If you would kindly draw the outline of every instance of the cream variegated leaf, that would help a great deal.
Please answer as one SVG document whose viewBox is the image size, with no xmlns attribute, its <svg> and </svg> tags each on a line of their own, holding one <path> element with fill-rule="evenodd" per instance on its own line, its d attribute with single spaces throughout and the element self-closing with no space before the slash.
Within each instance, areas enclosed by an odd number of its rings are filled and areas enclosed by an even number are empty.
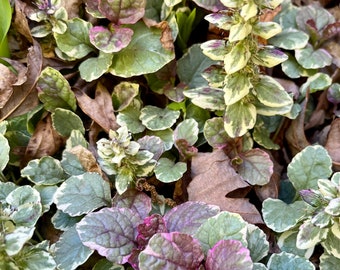
<svg viewBox="0 0 340 270">
<path fill-rule="evenodd" d="M 249 130 L 253 128 L 255 124 L 256 120 L 256 107 L 251 103 L 245 102 L 241 100 L 231 105 L 228 105 L 225 111 L 224 118 L 224 127 L 228 135 L 233 138 L 243 136 Z"/>
<path fill-rule="evenodd" d="M 252 85 L 250 81 L 249 75 L 241 72 L 236 72 L 236 73 L 226 76 L 225 80 L 225 84 L 223 89 L 224 91 L 224 97 L 225 103 L 226 105 L 230 105 L 240 100 L 247 95 L 252 87 Z"/>
<path fill-rule="evenodd" d="M 233 18 L 230 16 L 224 13 L 212 13 L 205 16 L 205 18 L 206 20 L 211 23 L 224 30 L 230 30 L 230 26 L 231 27 L 233 22 Z"/>
<path fill-rule="evenodd" d="M 256 35 L 262 37 L 260 38 L 268 39 L 276 35 L 282 31 L 282 30 L 281 26 L 277 23 L 273 22 L 257 22 L 253 27 L 252 32 Z"/>
<path fill-rule="evenodd" d="M 227 74 L 231 74 L 236 72 L 240 70 L 246 66 L 251 55 L 250 51 L 248 49 L 243 42 L 239 42 L 225 57 L 224 60 L 224 64 L 225 70 Z"/>
<path fill-rule="evenodd" d="M 261 48 L 260 48 L 256 54 L 252 57 L 252 61 L 256 64 L 262 66 L 268 67 L 270 68 L 275 66 L 287 60 L 289 58 L 286 54 L 272 46 L 265 46 Z"/>
<path fill-rule="evenodd" d="M 256 95 L 259 101 L 266 106 L 273 107 L 280 107 L 291 106 L 293 105 L 293 101 L 292 99 L 285 90 L 281 84 L 271 77 L 266 75 L 261 75 L 260 79 L 256 85 L 254 85 L 254 89 L 256 93 Z"/>
<path fill-rule="evenodd" d="M 234 25 L 230 28 L 229 39 L 230 42 L 233 42 L 245 39 L 251 33 L 252 29 L 252 25 L 246 22 L 242 22 L 244 23 L 239 23 Z"/>
<path fill-rule="evenodd" d="M 256 16 L 258 12 L 258 6 L 252 1 L 248 1 L 248 3 L 243 6 L 241 10 L 240 14 L 243 18 L 246 22 L 247 21 L 252 18 Z"/>
<path fill-rule="evenodd" d="M 227 50 L 225 45 L 225 41 L 223 40 L 209 40 L 209 41 L 202 43 L 201 46 L 200 46 L 203 51 L 204 54 L 213 60 L 215 60 L 219 61 L 224 60 L 225 55 L 227 54 Z"/>
</svg>

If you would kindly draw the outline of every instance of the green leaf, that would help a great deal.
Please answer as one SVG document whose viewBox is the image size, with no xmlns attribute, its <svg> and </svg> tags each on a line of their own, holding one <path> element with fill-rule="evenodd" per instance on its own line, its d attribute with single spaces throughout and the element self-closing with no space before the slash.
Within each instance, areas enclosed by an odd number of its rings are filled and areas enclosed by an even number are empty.
<svg viewBox="0 0 340 270">
<path fill-rule="evenodd" d="M 254 127 L 256 120 L 256 107 L 251 103 L 245 102 L 241 100 L 231 105 L 228 105 L 225 111 L 224 116 L 224 127 L 229 136 L 233 138 L 242 136 L 250 129 Z"/>
<path fill-rule="evenodd" d="M 324 252 L 320 257 L 320 263 L 319 265 L 321 270 L 334 269 L 336 269 L 340 264 L 340 258 L 336 258 L 335 256 L 331 255 L 326 252 Z"/>
<path fill-rule="evenodd" d="M 6 167 L 9 160 L 9 156 L 10 148 L 8 141 L 3 134 L 0 134 L 0 171 L 2 172 L 5 168 Z"/>
<path fill-rule="evenodd" d="M 173 130 L 169 128 L 168 129 L 157 131 L 147 131 L 147 135 L 159 137 L 162 140 L 164 144 L 164 151 L 167 151 L 171 149 L 174 143 L 173 134 Z"/>
<path fill-rule="evenodd" d="M 340 259 L 340 238 L 336 235 L 332 232 L 329 232 L 326 239 L 322 242 L 322 246 L 324 247 L 325 251 L 326 252 L 330 254 L 339 259 Z"/>
<path fill-rule="evenodd" d="M 162 32 L 162 30 L 154 27 L 149 28 L 142 22 L 137 22 L 129 27 L 135 32 L 129 45 L 118 53 L 114 55 L 113 63 L 109 71 L 114 75 L 126 78 L 129 77 L 155 72 L 174 59 L 175 55 L 171 49 L 164 48 L 160 40 Z"/>
<path fill-rule="evenodd" d="M 296 29 L 290 28 L 284 30 L 280 33 L 269 39 L 269 43 L 275 46 L 276 47 L 282 48 L 288 50 L 302 49 L 303 48 L 308 44 L 309 36 L 309 35 L 302 31 Z"/>
<path fill-rule="evenodd" d="M 316 74 L 308 78 L 306 82 L 300 87 L 300 91 L 301 95 L 305 96 L 307 92 L 312 93 L 328 88 L 332 83 L 332 79 L 328 74 L 320 72 L 321 73 L 316 73 Z"/>
<path fill-rule="evenodd" d="M 199 44 L 195 44 L 189 48 L 187 52 L 177 61 L 177 74 L 181 82 L 183 82 L 188 85 L 189 88 L 193 88 L 200 87 L 207 84 L 206 80 L 202 76 L 203 71 L 216 62 L 207 57 L 202 51 Z"/>
<path fill-rule="evenodd" d="M 243 42 L 238 42 L 226 56 L 225 54 L 224 62 L 225 72 L 226 70 L 227 74 L 231 74 L 236 72 L 244 68 L 247 64 L 251 56 L 251 54 L 247 47 Z"/>
<path fill-rule="evenodd" d="M 99 174 L 95 173 L 87 173 L 77 176 L 72 176 L 65 181 L 58 189 L 55 195 L 55 199 L 54 201 L 58 208 L 71 216 L 78 216 L 83 214 L 88 213 L 100 207 L 109 205 L 110 200 L 111 198 L 110 187 L 109 183 L 102 178 Z"/>
<path fill-rule="evenodd" d="M 308 206 L 305 202 L 301 201 L 296 201 L 291 204 L 287 204 L 281 200 L 269 198 L 263 202 L 263 207 L 262 211 L 264 220 L 267 226 L 276 232 L 283 232 L 292 228 L 299 224 L 297 223 L 306 217 Z M 284 215 L 281 214 L 284 213 Z"/>
<path fill-rule="evenodd" d="M 256 92 L 258 100 L 263 104 L 266 106 L 273 107 L 280 107 L 291 106 L 293 105 L 293 101 L 292 99 L 285 90 L 281 84 L 271 77 L 267 75 L 262 75 L 259 80 L 257 84 L 253 85 Z"/>
<path fill-rule="evenodd" d="M 12 232 L 5 234 L 4 238 L 5 242 L 4 245 L 6 253 L 10 256 L 12 256 L 20 252 L 24 245 L 28 240 L 30 240 L 33 235 L 35 228 L 33 227 L 16 226 L 14 230 Z"/>
<path fill-rule="evenodd" d="M 277 254 L 273 254 L 269 259 L 268 263 L 267 264 L 268 269 L 273 270 L 293 269 L 314 270 L 316 270 L 314 266 L 311 262 L 304 258 L 297 256 L 296 255 L 284 252 L 282 252 Z"/>
<path fill-rule="evenodd" d="M 61 182 L 65 181 L 65 175 L 62 167 L 59 161 L 49 156 L 45 156 L 40 159 L 31 160 L 26 167 L 21 170 L 21 175 L 28 178 L 32 182 L 38 185 L 54 185 Z"/>
<path fill-rule="evenodd" d="M 71 109 L 71 110 L 75 111 L 77 106 L 76 105 L 76 99 L 74 94 L 68 82 L 59 71 L 50 67 L 46 67 L 41 73 L 37 84 L 38 90 L 39 88 L 38 96 L 42 103 L 44 103 L 44 108 L 49 111 L 53 112 L 57 108 Z"/>
<path fill-rule="evenodd" d="M 219 213 L 215 216 L 210 218 L 201 225 L 195 234 L 194 237 L 199 240 L 205 253 L 214 246 L 219 240 L 226 239 L 231 239 L 240 241 L 246 248 L 247 244 L 247 224 L 242 218 L 239 214 L 224 211 Z"/>
<path fill-rule="evenodd" d="M 77 231 L 83 244 L 93 250 L 94 248 L 101 255 L 105 257 L 110 261 L 117 263 L 123 263 L 127 262 L 127 257 L 136 246 L 135 240 L 137 236 L 137 227 L 142 221 L 138 214 L 138 213 L 126 208 L 119 208 L 114 207 L 110 208 L 105 208 L 97 212 L 91 213 L 85 216 L 76 226 Z"/>
<path fill-rule="evenodd" d="M 244 73 L 240 72 L 237 72 L 232 74 L 225 77 L 224 81 L 224 85 L 223 89 L 224 93 L 224 100 L 226 105 L 230 105 L 240 100 L 248 94 L 250 90 L 253 86 L 250 81 L 250 77 L 249 74 Z"/>
<path fill-rule="evenodd" d="M 59 49 L 68 56 L 78 59 L 82 58 L 94 50 L 90 42 L 89 37 L 89 30 L 92 26 L 91 23 L 85 21 L 79 18 L 75 18 L 67 21 L 67 30 L 62 34 L 54 33 L 55 40 Z"/>
<path fill-rule="evenodd" d="M 134 106 L 129 106 L 123 110 L 118 113 L 117 118 L 117 123 L 121 126 L 127 126 L 129 131 L 133 134 L 144 132 L 145 128 L 140 119 L 140 114 L 141 112 L 139 108 Z"/>
<path fill-rule="evenodd" d="M 52 114 L 51 116 L 52 118 L 52 123 L 53 127 L 61 136 L 65 137 L 69 137 L 71 134 L 72 130 L 78 130 L 83 134 L 85 134 L 85 129 L 83 125 L 83 123 L 80 117 L 76 114 L 69 110 L 64 109 L 60 108 L 56 108 Z"/>
<path fill-rule="evenodd" d="M 58 269 L 68 270 L 72 270 L 77 268 L 77 266 L 82 265 L 90 256 L 94 251 L 87 247 L 83 245 L 82 241 L 80 239 L 77 231 L 74 226 L 63 233 L 55 244 L 54 257 L 58 267 Z"/>
<path fill-rule="evenodd" d="M 215 117 L 210 119 L 209 119 L 205 122 L 204 129 L 204 136 L 210 145 L 215 148 L 221 148 L 225 146 L 230 139 L 230 138 L 224 129 L 224 125 L 223 118 L 221 117 Z"/>
<path fill-rule="evenodd" d="M 264 39 L 268 39 L 276 35 L 282 31 L 282 30 L 281 26 L 277 23 L 273 22 L 262 22 L 260 21 L 253 25 L 252 32 L 253 33 L 258 36 L 259 36 Z"/>
<path fill-rule="evenodd" d="M 287 76 L 294 79 L 294 78 L 298 78 L 302 76 L 309 77 L 317 73 L 317 70 L 311 69 L 305 69 L 296 61 L 295 57 L 288 53 L 287 52 L 288 58 L 289 59 L 281 64 L 282 70 Z"/>
<path fill-rule="evenodd" d="M 299 191 L 305 189 L 318 189 L 317 183 L 318 179 L 328 178 L 332 173 L 332 161 L 325 148 L 321 146 L 316 145 L 314 146 L 309 146 L 297 154 L 292 160 L 287 169 L 287 174 L 295 189 Z"/>
<path fill-rule="evenodd" d="M 9 193 L 10 193 L 17 188 L 17 184 L 16 186 L 13 182 L 4 182 L 0 181 L 0 202 L 3 203 L 5 202 L 5 200 Z"/>
<path fill-rule="evenodd" d="M 164 130 L 171 127 L 176 121 L 180 115 L 180 111 L 176 111 L 170 110 L 166 108 L 163 109 L 155 106 L 148 105 L 141 109 L 140 121 L 141 120 L 143 124 L 143 125 L 147 127 L 149 129 L 155 131 L 160 130 Z"/>
<path fill-rule="evenodd" d="M 114 55 L 110 53 L 105 53 L 101 51 L 99 51 L 99 56 L 97 57 L 88 58 L 79 65 L 79 69 L 81 78 L 88 82 L 90 82 L 99 78 L 108 71 L 112 63 L 112 60 Z"/>
<path fill-rule="evenodd" d="M 302 249 L 298 248 L 296 243 L 298 231 L 296 231 L 288 230 L 280 235 L 278 239 L 277 244 L 281 251 L 283 251 L 297 255 L 301 257 L 310 258 L 314 250 L 314 246 L 308 249 Z"/>
<path fill-rule="evenodd" d="M 327 229 L 325 229 L 315 226 L 311 221 L 307 220 L 299 227 L 299 231 L 297 235 L 297 239 L 296 244 L 297 248 L 302 249 L 306 249 L 311 248 L 315 246 L 321 242 L 327 235 Z"/>
<path fill-rule="evenodd" d="M 332 57 L 326 50 L 321 48 L 319 49 L 314 50 L 314 48 L 310 45 L 309 45 L 304 48 L 295 50 L 295 55 L 296 59 L 301 66 L 307 69 L 315 69 L 322 68 L 328 66 L 332 64 Z"/>
<path fill-rule="evenodd" d="M 49 251 L 49 245 L 48 241 L 44 241 L 36 245 L 32 245 L 26 246 L 23 249 L 14 259 L 17 263 L 17 265 L 21 267 L 21 269 L 34 270 L 39 269 L 50 270 L 54 270 L 56 267 L 56 263 L 53 258 Z"/>
<path fill-rule="evenodd" d="M 248 245 L 247 248 L 249 249 L 251 258 L 253 262 L 257 262 L 259 261 L 267 255 L 269 251 L 269 243 L 266 238 L 266 234 L 260 229 L 256 226 L 252 224 L 247 224 L 247 241 Z"/>
<path fill-rule="evenodd" d="M 66 146 L 65 149 L 67 150 L 71 149 L 76 146 L 82 146 L 85 148 L 89 147 L 88 146 L 88 143 L 84 137 L 83 133 L 79 130 L 72 130 L 70 135 L 66 142 Z"/>
<path fill-rule="evenodd" d="M 157 179 L 164 183 L 170 183 L 179 180 L 187 170 L 187 164 L 183 162 L 179 162 L 175 163 L 169 159 L 167 158 L 160 158 L 158 161 L 154 170 Z"/>
<path fill-rule="evenodd" d="M 175 140 L 185 139 L 189 144 L 190 145 L 194 145 L 198 139 L 198 135 L 199 131 L 198 128 L 198 123 L 193 119 L 186 119 L 179 123 L 174 131 L 174 140 L 177 141 Z"/>
<path fill-rule="evenodd" d="M 261 186 L 267 184 L 270 180 L 273 173 L 273 163 L 269 155 L 264 151 L 260 149 L 252 149 L 239 155 L 243 163 L 236 167 L 238 172 L 245 181 L 252 185 L 259 185 Z"/>
<path fill-rule="evenodd" d="M 206 86 L 207 87 L 201 87 L 188 90 L 186 90 L 182 93 L 187 97 L 190 98 L 193 104 L 204 109 L 213 110 L 224 110 L 225 108 L 225 104 L 223 98 L 224 93 L 221 89 L 217 88 L 214 88 Z"/>
<path fill-rule="evenodd" d="M 12 15 L 12 11 L 10 3 L 10 1 L 6 0 L 1 0 L 0 3 L 1 16 L 0 17 L 0 57 L 10 57 L 10 54 L 9 49 L 7 43 L 7 33 L 10 27 L 11 23 Z"/>
<path fill-rule="evenodd" d="M 42 213 L 45 213 L 49 211 L 51 205 L 52 205 L 54 197 L 54 195 L 57 189 L 57 186 L 39 186 L 37 185 L 33 187 L 40 193 L 41 202 L 42 206 Z"/>
<path fill-rule="evenodd" d="M 33 227 L 36 223 L 42 213 L 42 208 L 40 195 L 38 191 L 27 185 L 25 185 L 17 188 L 7 195 L 6 199 L 6 203 L 10 204 L 12 210 L 9 216 L 17 226 Z"/>
<path fill-rule="evenodd" d="M 114 89 L 112 93 L 112 98 L 114 106 L 116 111 L 121 111 L 126 109 L 132 106 L 137 109 L 138 107 L 139 111 L 141 106 L 140 103 L 134 98 L 138 95 L 139 91 L 139 84 L 126 81 L 123 81 L 114 87 Z"/>
<path fill-rule="evenodd" d="M 65 231 L 71 228 L 83 218 L 80 216 L 76 217 L 72 217 L 69 215 L 60 210 L 57 209 L 56 213 L 52 216 L 51 221 L 54 227 L 59 230 L 64 231 Z"/>
</svg>

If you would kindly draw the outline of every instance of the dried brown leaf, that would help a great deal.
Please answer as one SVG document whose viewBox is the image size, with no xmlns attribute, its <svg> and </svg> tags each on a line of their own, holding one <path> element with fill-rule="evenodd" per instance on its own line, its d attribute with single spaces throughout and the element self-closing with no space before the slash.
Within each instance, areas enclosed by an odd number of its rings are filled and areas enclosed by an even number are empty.
<svg viewBox="0 0 340 270">
<path fill-rule="evenodd" d="M 22 160 L 21 166 L 25 166 L 29 161 L 36 158 L 40 158 L 44 156 L 53 156 L 60 148 L 64 142 L 64 139 L 53 129 L 51 117 L 49 113 L 47 116 L 39 121 L 33 134 L 27 146 L 24 158 Z"/>
<path fill-rule="evenodd" d="M 88 172 L 95 172 L 101 175 L 102 175 L 102 172 L 95 158 L 91 152 L 87 149 L 80 145 L 78 145 L 67 151 L 75 155 L 79 160 L 84 169 Z"/>
<path fill-rule="evenodd" d="M 233 167 L 231 166 L 229 157 L 221 150 L 216 150 L 211 153 L 199 153 L 193 157 L 191 169 L 192 173 L 192 180 L 188 187 L 189 200 L 194 201 L 200 201 L 219 206 L 222 210 L 238 213 L 247 221 L 253 223 L 263 223 L 261 216 L 257 209 L 245 198 L 226 198 L 226 194 L 232 193 L 233 191 L 247 188 L 251 188 L 235 171 Z"/>
<path fill-rule="evenodd" d="M 11 96 L 8 100 L 5 105 L 0 112 L 0 121 L 4 120 L 10 116 L 12 117 L 20 115 L 25 113 L 31 110 L 39 104 L 39 100 L 35 88 L 36 83 L 39 77 L 42 67 L 42 54 L 41 49 L 38 42 L 34 41 L 32 47 L 28 49 L 27 62 L 27 71 L 25 75 L 27 77 L 26 81 L 19 85 L 13 85 L 13 92 Z"/>
<path fill-rule="evenodd" d="M 310 144 L 307 139 L 305 135 L 304 126 L 305 117 L 306 105 L 308 101 L 308 98 L 306 98 L 303 103 L 302 106 L 302 110 L 299 115 L 296 119 L 292 120 L 286 132 L 285 136 L 287 140 L 290 149 L 292 153 L 292 155 L 295 155 L 301 151 Z"/>
<path fill-rule="evenodd" d="M 74 90 L 79 106 L 86 115 L 87 115 L 94 121 L 98 124 L 108 133 L 110 129 L 115 130 L 118 128 L 118 124 L 116 123 L 116 119 L 114 113 L 111 95 L 104 86 L 100 83 L 98 83 L 96 90 L 95 98 L 93 99 L 86 95 L 85 93 L 78 89 Z"/>
<path fill-rule="evenodd" d="M 9 68 L 2 64 L 0 64 L 0 73 L 2 77 L 0 81 L 0 108 L 3 108 L 12 94 L 13 92 L 13 84 L 16 80 L 16 76 Z"/>
<path fill-rule="evenodd" d="M 332 159 L 333 163 L 333 169 L 337 171 L 340 171 L 340 122 L 340 118 L 336 118 L 338 119 L 333 120 L 331 126 L 330 131 L 329 131 L 325 147 L 327 150 Z"/>
<path fill-rule="evenodd" d="M 33 40 L 28 22 L 26 17 L 29 13 L 33 12 L 32 7 L 31 7 L 24 2 L 20 1 L 15 1 L 15 14 L 13 23 L 12 27 L 13 27 L 31 43 L 33 43 Z"/>
</svg>

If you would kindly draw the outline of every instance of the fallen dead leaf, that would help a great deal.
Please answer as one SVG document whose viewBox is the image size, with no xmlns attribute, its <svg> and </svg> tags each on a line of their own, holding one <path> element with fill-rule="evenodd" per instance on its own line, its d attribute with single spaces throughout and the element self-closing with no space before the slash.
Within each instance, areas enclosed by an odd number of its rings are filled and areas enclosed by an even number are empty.
<svg viewBox="0 0 340 270">
<path fill-rule="evenodd" d="M 16 77 L 16 76 L 9 68 L 2 64 L 0 64 L 0 73 L 2 76 L 1 80 L 0 81 L 0 108 L 3 108 L 12 94 L 13 92 L 13 83 L 17 80 Z"/>
<path fill-rule="evenodd" d="M 60 148 L 64 142 L 64 140 L 54 129 L 52 125 L 52 119 L 49 113 L 47 116 L 39 121 L 33 134 L 26 148 L 25 155 L 22 160 L 21 167 L 23 167 L 31 160 L 36 158 L 40 158 L 44 156 L 53 156 Z"/>
<path fill-rule="evenodd" d="M 116 130 L 118 127 L 118 123 L 117 125 L 116 120 L 114 112 L 111 95 L 104 86 L 100 83 L 98 83 L 95 94 L 95 98 L 93 99 L 86 95 L 85 93 L 78 89 L 73 89 L 79 106 L 86 115 L 87 115 L 94 121 L 103 128 L 105 132 L 109 133 L 109 129 Z"/>
<path fill-rule="evenodd" d="M 331 127 L 329 132 L 328 135 L 325 147 L 332 159 L 333 163 L 333 169 L 336 171 L 340 171 L 340 139 L 339 141 L 340 135 L 340 118 L 337 118 L 332 121 Z"/>
<path fill-rule="evenodd" d="M 35 89 L 35 86 L 40 74 L 42 67 L 42 54 L 41 49 L 38 42 L 34 41 L 32 47 L 28 49 L 27 62 L 27 71 L 25 75 L 27 77 L 26 81 L 19 85 L 14 84 L 12 94 L 0 112 L 0 121 L 10 117 L 21 115 L 31 110 L 36 107 L 39 103 L 37 92 Z"/>
<path fill-rule="evenodd" d="M 219 206 L 222 210 L 238 213 L 248 222 L 256 224 L 262 224 L 263 222 L 261 215 L 253 204 L 251 204 L 247 198 L 227 198 L 226 195 L 238 190 L 250 190 L 251 188 L 235 171 L 233 167 L 231 166 L 229 157 L 221 150 L 216 150 L 211 153 L 199 153 L 193 157 L 191 169 L 192 175 L 192 180 L 188 187 L 189 201 L 200 201 Z"/>
<path fill-rule="evenodd" d="M 67 151 L 75 155 L 79 160 L 84 169 L 88 172 L 95 172 L 101 175 L 102 175 L 102 172 L 95 158 L 91 152 L 87 149 L 80 145 L 79 145 L 67 150 Z"/>
<path fill-rule="evenodd" d="M 310 144 L 307 139 L 305 135 L 304 126 L 305 117 L 306 105 L 308 101 L 308 98 L 306 97 L 302 104 L 302 110 L 296 119 L 292 120 L 285 134 L 288 144 L 293 156 L 294 156 L 301 151 Z"/>
</svg>

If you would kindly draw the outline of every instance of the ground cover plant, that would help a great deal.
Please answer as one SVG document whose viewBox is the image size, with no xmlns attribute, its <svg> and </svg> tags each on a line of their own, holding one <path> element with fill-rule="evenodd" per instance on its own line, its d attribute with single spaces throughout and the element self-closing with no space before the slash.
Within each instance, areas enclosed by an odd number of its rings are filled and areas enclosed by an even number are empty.
<svg viewBox="0 0 340 270">
<path fill-rule="evenodd" d="M 0 0 L 0 269 L 91 269 L 96 270 L 117 269 L 271 269 L 335 269 L 340 262 L 340 129 L 339 114 L 340 92 L 340 7 L 331 1 L 246 0 L 156 0 L 118 1 L 56 0 L 16 1 Z"/>
</svg>

